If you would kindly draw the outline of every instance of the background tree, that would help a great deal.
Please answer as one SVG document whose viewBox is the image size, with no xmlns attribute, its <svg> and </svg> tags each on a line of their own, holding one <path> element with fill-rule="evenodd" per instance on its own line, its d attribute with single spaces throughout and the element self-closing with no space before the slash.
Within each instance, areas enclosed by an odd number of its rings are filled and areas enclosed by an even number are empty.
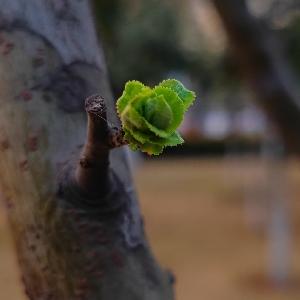
<svg viewBox="0 0 300 300">
<path fill-rule="evenodd" d="M 273 160 L 269 165 L 270 171 L 269 186 L 270 200 L 270 220 L 268 229 L 270 265 L 269 277 L 273 285 L 285 287 L 289 284 L 288 268 L 290 252 L 290 223 L 286 197 L 287 186 L 285 169 L 282 160 L 285 156 L 281 136 L 292 152 L 299 156 L 299 145 L 297 137 L 299 133 L 300 120 L 299 86 L 286 58 L 285 53 L 291 52 L 297 45 L 290 34 L 290 43 L 286 48 L 282 40 L 278 39 L 278 34 L 274 31 L 262 20 L 257 19 L 250 11 L 246 1 L 232 0 L 224 2 L 217 0 L 212 0 L 222 20 L 228 36 L 231 49 L 234 53 L 235 62 L 246 79 L 251 85 L 256 95 L 256 99 L 270 117 L 276 123 L 276 127 L 280 134 L 274 134 L 274 123 L 273 130 L 269 130 L 267 139 L 263 146 Z M 292 56 L 297 68 L 297 57 Z"/>
<path fill-rule="evenodd" d="M 286 142 L 294 152 L 299 153 L 299 147 L 297 138 L 300 128 L 299 117 L 298 86 L 285 58 L 284 53 L 284 48 L 280 43 L 273 31 L 249 13 L 246 1 L 237 1 L 233 0 L 223 3 L 217 0 L 212 0 L 223 22 L 229 38 L 232 49 L 235 54 L 236 61 L 240 67 L 240 69 L 251 84 L 260 104 L 265 110 L 275 121 L 278 125 Z"/>
</svg>

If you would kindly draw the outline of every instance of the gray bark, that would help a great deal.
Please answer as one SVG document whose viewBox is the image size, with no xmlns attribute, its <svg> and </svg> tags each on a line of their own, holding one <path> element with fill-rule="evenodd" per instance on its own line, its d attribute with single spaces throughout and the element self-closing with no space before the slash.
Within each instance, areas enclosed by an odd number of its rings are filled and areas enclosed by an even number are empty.
<svg viewBox="0 0 300 300">
<path fill-rule="evenodd" d="M 151 253 L 143 229 L 143 224 L 124 150 L 120 148 L 111 151 L 110 193 L 93 201 L 79 194 L 72 179 L 86 138 L 87 117 L 84 108 L 85 98 L 93 94 L 101 94 L 108 103 L 108 119 L 115 124 L 119 124 L 108 82 L 103 55 L 98 46 L 90 9 L 87 1 L 73 0 L 0 0 L 0 140 L 0 164 L 2 195 L 5 201 L 26 293 L 30 299 L 38 300 L 55 299 L 67 300 L 76 299 L 140 299 L 163 300 L 173 299 L 172 276 L 160 268 Z"/>
</svg>

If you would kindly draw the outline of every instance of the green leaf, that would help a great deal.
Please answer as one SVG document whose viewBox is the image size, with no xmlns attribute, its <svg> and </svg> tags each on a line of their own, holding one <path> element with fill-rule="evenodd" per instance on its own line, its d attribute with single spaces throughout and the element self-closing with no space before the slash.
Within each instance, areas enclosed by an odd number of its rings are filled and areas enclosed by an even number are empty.
<svg viewBox="0 0 300 300">
<path fill-rule="evenodd" d="M 124 139 L 128 140 L 130 143 L 129 142 L 128 146 L 132 151 L 137 152 L 140 147 L 141 143 L 138 142 L 126 128 L 123 128 L 124 132 L 125 132 Z"/>
<path fill-rule="evenodd" d="M 132 127 L 128 127 L 128 129 L 133 137 L 139 142 L 141 143 L 145 143 L 145 142 L 150 140 L 151 137 L 156 137 L 155 133 L 154 133 L 150 131 L 146 132 L 136 129 L 138 128 Z"/>
<path fill-rule="evenodd" d="M 126 107 L 129 103 L 129 102 L 133 100 L 135 96 L 139 95 L 139 94 L 151 91 L 151 89 L 140 82 L 138 81 L 130 81 L 126 83 L 124 91 L 121 97 L 118 99 L 117 104 L 117 110 L 119 115 L 121 115 Z"/>
<path fill-rule="evenodd" d="M 151 98 L 155 98 L 156 96 L 152 90 L 148 91 L 146 91 L 136 96 L 130 101 L 130 105 L 142 116 L 144 116 L 145 112 L 145 106 L 147 101 Z"/>
<path fill-rule="evenodd" d="M 171 107 L 167 103 L 162 95 L 161 95 L 155 98 L 149 98 L 146 103 L 145 105 L 144 112 L 144 118 L 151 124 L 159 129 L 165 130 L 172 122 L 173 116 Z"/>
<path fill-rule="evenodd" d="M 135 127 L 138 129 L 146 131 L 148 127 L 148 126 L 145 119 L 130 105 L 128 105 L 123 111 L 123 112 L 121 115 L 121 119 L 123 123 L 130 127 L 134 126 Z"/>
<path fill-rule="evenodd" d="M 172 121 L 168 127 L 164 129 L 168 135 L 178 128 L 178 126 L 182 123 L 184 111 L 184 107 L 182 102 L 179 98 L 177 94 L 169 88 L 163 87 L 158 86 L 153 89 L 153 92 L 157 95 L 162 95 L 170 107 L 172 111 L 173 117 Z"/>
<path fill-rule="evenodd" d="M 185 88 L 178 80 L 172 79 L 167 79 L 169 80 L 164 80 L 163 82 L 159 84 L 159 86 L 166 87 L 170 88 L 172 91 L 176 92 L 178 96 L 182 101 L 184 105 L 185 109 L 185 110 L 191 105 L 195 98 L 195 93 Z"/>
<path fill-rule="evenodd" d="M 182 121 L 185 110 L 190 106 L 195 97 L 194 93 L 188 90 L 177 80 L 166 80 L 152 90 L 141 83 L 137 81 L 128 82 L 122 95 L 117 102 L 117 109 L 122 122 L 122 126 L 125 133 L 125 137 L 129 142 L 129 147 L 136 152 L 139 148 L 144 152 L 156 155 L 160 154 L 165 146 L 175 146 L 184 142 L 184 141 L 176 130 Z"/>
<path fill-rule="evenodd" d="M 175 146 L 179 144 L 183 144 L 184 142 L 184 141 L 181 137 L 177 131 L 174 131 L 169 137 L 165 138 L 156 137 L 152 137 L 149 139 L 151 143 L 152 143 L 165 146 Z"/>
<path fill-rule="evenodd" d="M 159 144 L 154 144 L 149 142 L 145 142 L 147 143 L 141 145 L 141 151 L 145 152 L 150 155 L 160 155 L 158 154 L 162 153 L 164 146 L 158 145 Z"/>
<path fill-rule="evenodd" d="M 165 138 L 169 136 L 171 134 L 165 130 L 163 130 L 159 129 L 151 124 L 147 121 L 145 119 L 145 122 L 150 131 L 154 133 L 154 135 L 155 135 L 159 137 Z"/>
<path fill-rule="evenodd" d="M 146 152 L 147 154 L 152 155 L 152 154 L 156 155 L 160 154 L 163 150 L 164 146 L 158 145 L 159 144 L 154 144 L 150 142 L 146 142 L 143 144 L 136 140 L 132 134 L 126 129 L 124 129 L 125 133 L 125 134 L 124 138 L 130 141 L 130 143 L 128 145 L 129 148 L 135 152 L 137 152 L 139 148 L 140 148 L 142 152 Z"/>
</svg>

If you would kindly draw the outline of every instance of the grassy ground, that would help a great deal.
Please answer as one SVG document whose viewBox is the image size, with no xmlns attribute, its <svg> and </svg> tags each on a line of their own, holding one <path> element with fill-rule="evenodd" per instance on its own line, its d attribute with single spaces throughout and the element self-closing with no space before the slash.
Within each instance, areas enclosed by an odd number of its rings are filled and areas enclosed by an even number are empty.
<svg viewBox="0 0 300 300">
<path fill-rule="evenodd" d="M 148 160 L 135 174 L 135 180 L 141 202 L 141 207 L 145 218 L 146 230 L 156 256 L 163 266 L 172 270 L 176 277 L 175 287 L 178 300 L 296 300 L 300 299 L 300 216 L 300 164 L 295 161 L 289 161 L 286 166 L 288 180 L 288 203 L 292 224 L 293 235 L 290 262 L 290 282 L 288 288 L 280 289 L 272 287 L 265 278 L 268 266 L 267 259 L 268 240 L 265 231 L 265 225 L 268 214 L 269 203 L 266 199 L 268 184 L 268 173 L 265 164 L 256 159 L 229 159 L 214 159 Z M 11 243 L 2 209 L 0 210 L 0 300 L 23 300 Z M 245 194 L 248 201 L 245 207 Z"/>
</svg>

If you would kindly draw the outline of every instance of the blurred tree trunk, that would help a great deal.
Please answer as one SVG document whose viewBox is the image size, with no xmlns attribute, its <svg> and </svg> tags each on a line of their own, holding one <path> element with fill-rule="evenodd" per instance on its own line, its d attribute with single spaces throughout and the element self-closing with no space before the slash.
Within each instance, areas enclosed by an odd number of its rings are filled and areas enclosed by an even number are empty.
<svg viewBox="0 0 300 300">
<path fill-rule="evenodd" d="M 248 11 L 246 1 L 244 0 L 230 0 L 226 1 L 218 0 L 212 0 L 222 20 L 229 39 L 229 44 L 233 52 L 235 61 L 243 74 L 245 79 L 252 85 L 253 89 L 257 96 L 257 101 L 264 109 L 267 114 L 276 122 L 286 144 L 295 154 L 300 155 L 300 142 L 299 138 L 300 132 L 300 112 L 299 87 L 284 56 L 284 43 L 278 40 L 276 34 L 261 21 L 257 19 Z"/>
<path fill-rule="evenodd" d="M 268 214 L 266 215 L 267 253 L 268 278 L 273 286 L 277 288 L 288 288 L 290 281 L 290 269 L 292 243 L 291 242 L 292 232 L 289 205 L 289 187 L 287 171 L 287 161 L 286 150 L 282 139 L 276 131 L 271 121 L 269 120 L 266 134 L 262 144 L 261 154 L 262 158 L 262 162 L 265 166 L 267 173 L 266 193 L 268 204 Z"/>
<path fill-rule="evenodd" d="M 267 25 L 253 16 L 247 9 L 247 4 L 245 0 L 212 0 L 222 20 L 229 39 L 229 44 L 234 54 L 235 61 L 246 79 L 251 85 L 256 94 L 258 103 L 263 107 L 265 111 L 275 123 L 285 143 L 291 151 L 299 156 L 300 152 L 300 144 L 299 140 L 300 130 L 300 114 L 299 87 L 284 56 L 284 47 L 275 34 Z M 270 213 L 267 231 L 269 241 L 269 277 L 274 285 L 278 287 L 286 287 L 289 278 L 288 274 L 290 247 L 290 224 L 288 208 L 286 201 L 286 175 L 284 171 L 285 161 L 284 146 L 280 138 L 269 135 L 269 140 L 264 142 L 266 156 L 268 160 L 269 176 L 268 191 L 270 195 Z"/>
<path fill-rule="evenodd" d="M 166 300 L 173 299 L 172 284 L 172 275 L 160 268 L 152 256 L 143 231 L 143 224 L 123 148 L 111 150 L 111 170 L 108 177 L 96 184 L 109 192 L 91 197 L 81 192 L 74 181 L 75 173 L 86 137 L 87 118 L 84 109 L 85 98 L 92 94 L 100 94 L 108 101 L 108 119 L 116 125 L 118 120 L 114 110 L 115 105 L 109 88 L 103 55 L 98 46 L 90 9 L 87 1 L 73 0 L 0 0 L 0 48 L 0 164 L 2 195 L 5 201 L 26 293 L 31 300 L 59 299 L 64 300 L 79 299 Z M 89 174 L 85 179 L 93 181 Z"/>
</svg>

